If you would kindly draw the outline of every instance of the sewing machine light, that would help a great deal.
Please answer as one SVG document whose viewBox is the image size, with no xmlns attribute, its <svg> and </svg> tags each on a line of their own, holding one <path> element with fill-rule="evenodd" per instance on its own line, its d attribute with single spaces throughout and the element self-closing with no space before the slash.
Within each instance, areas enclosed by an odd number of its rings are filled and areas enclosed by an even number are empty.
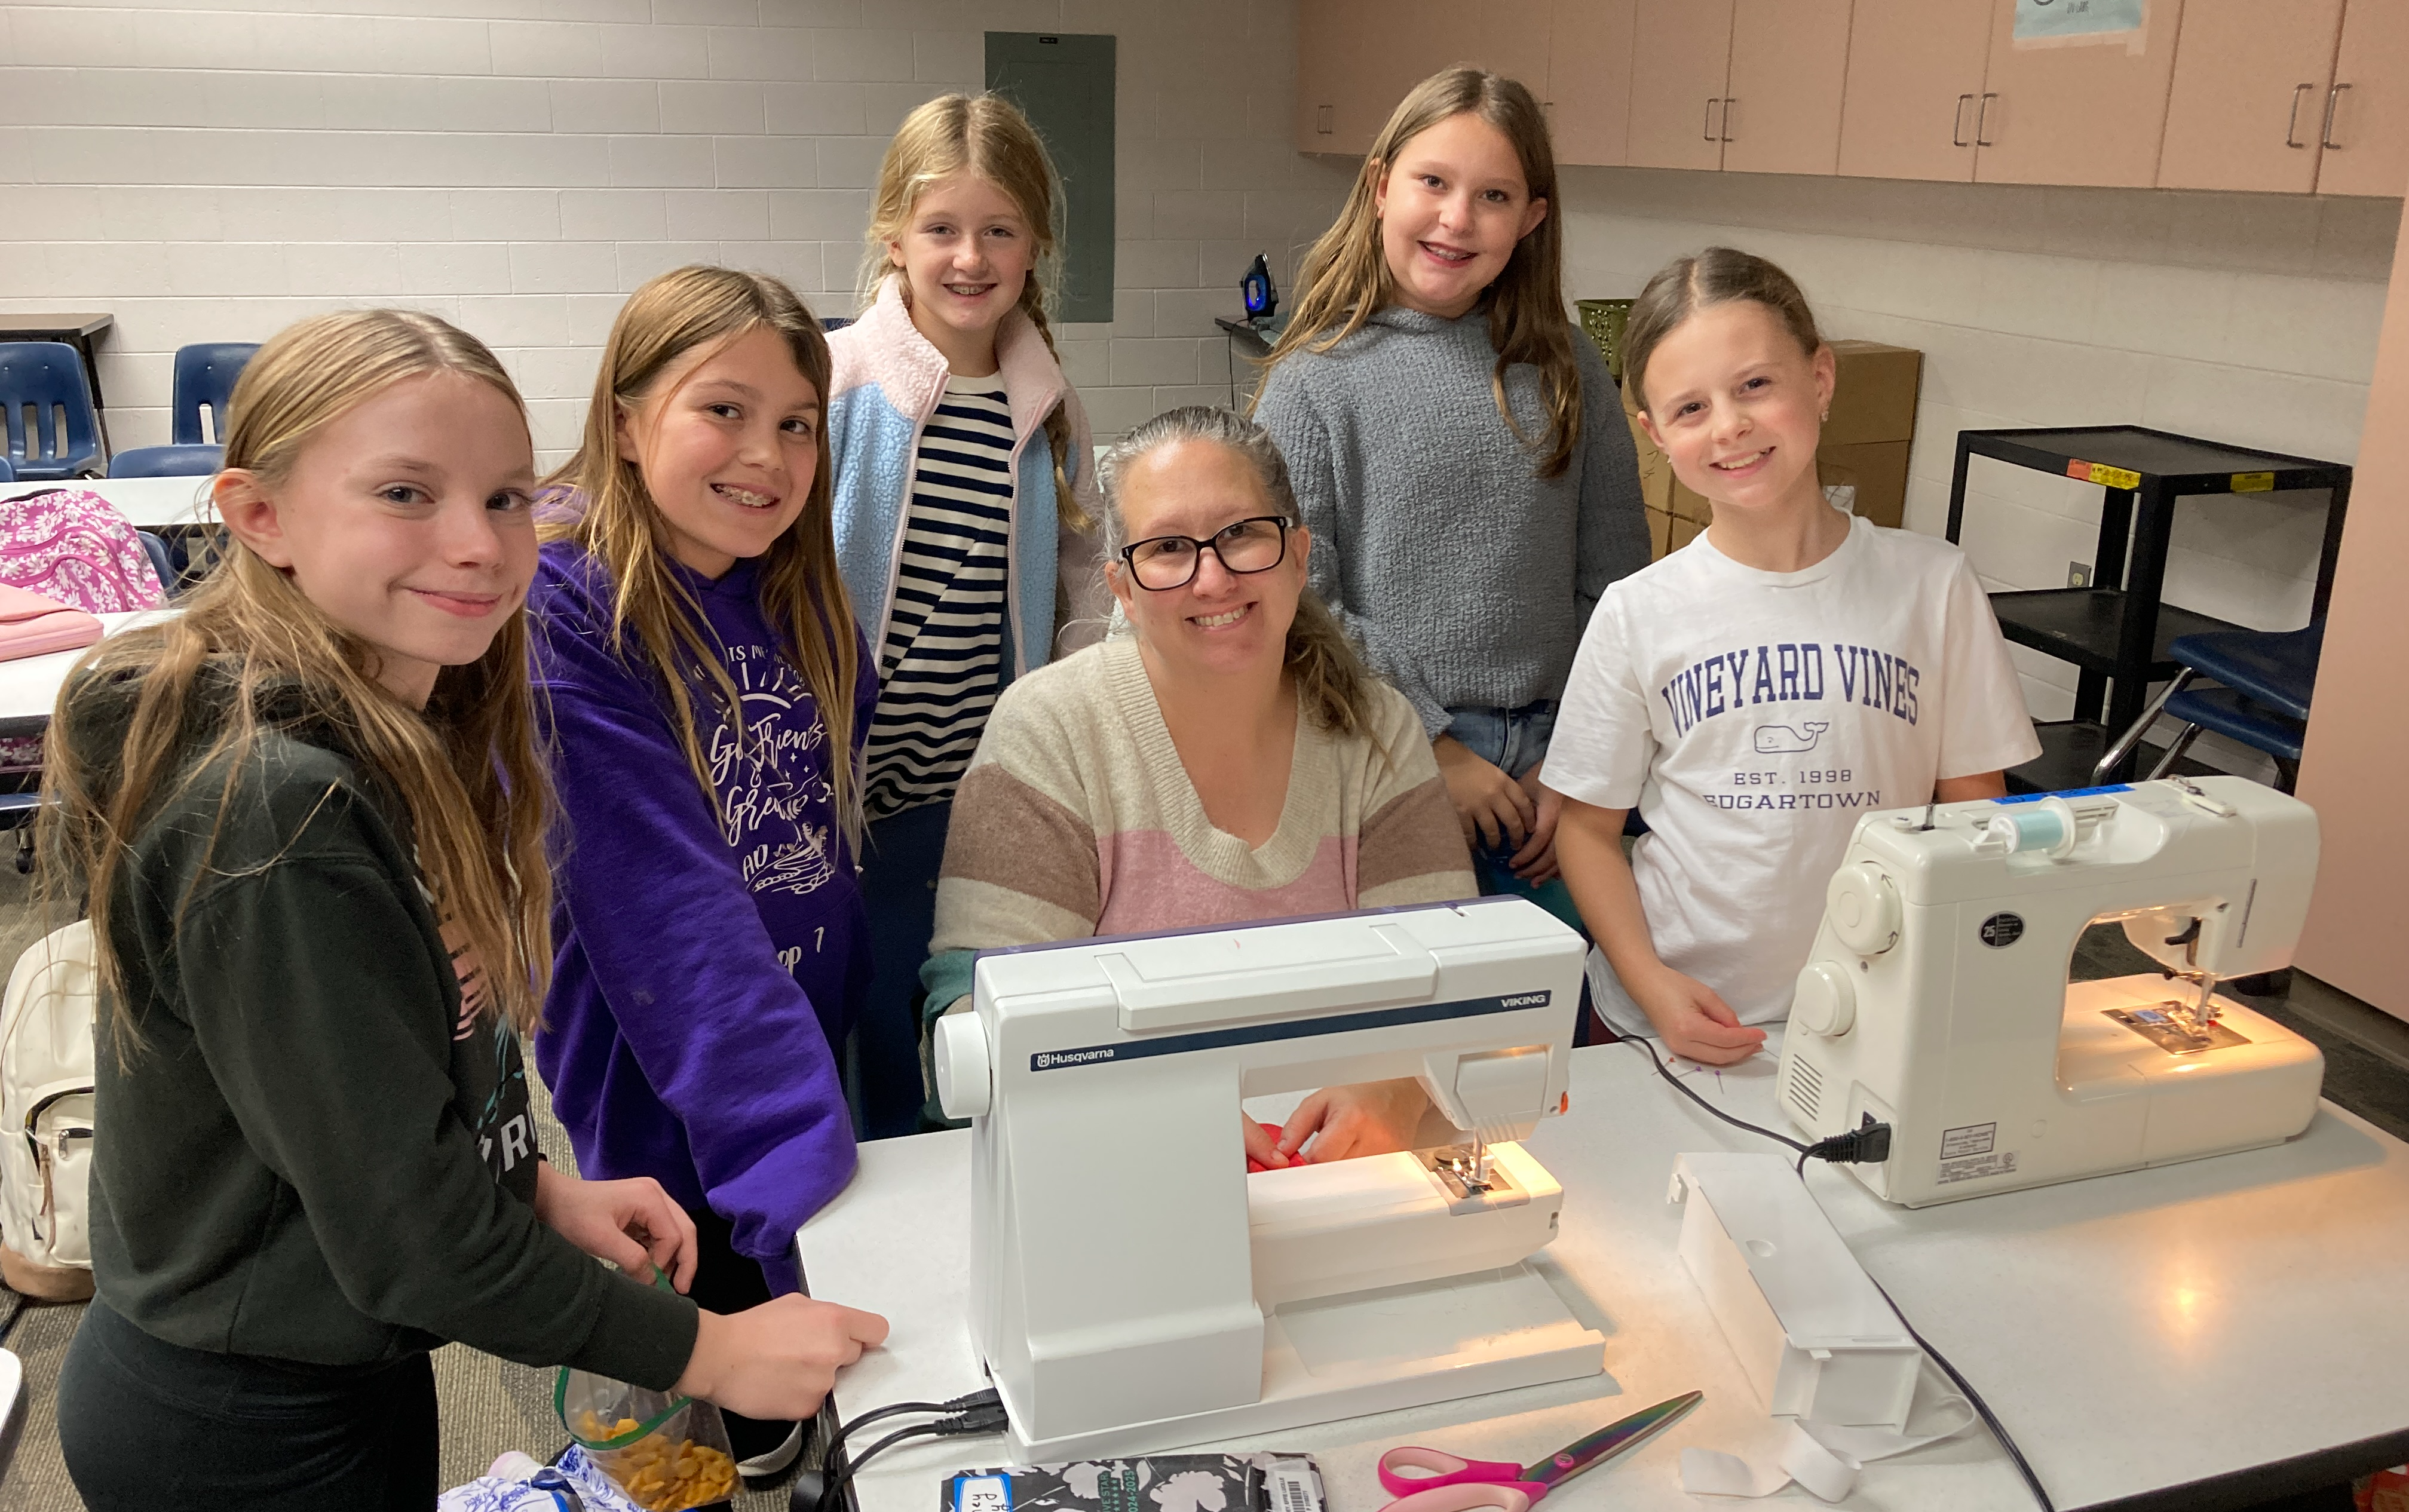
<svg viewBox="0 0 2409 1512">
<path fill-rule="evenodd" d="M 1900 907 L 1897 885 L 1879 866 L 1861 861 L 1838 870 L 1827 888 L 1827 915 L 1839 941 L 1860 955 L 1876 956 L 1887 951 L 1897 943 L 1900 923 Z"/>
</svg>

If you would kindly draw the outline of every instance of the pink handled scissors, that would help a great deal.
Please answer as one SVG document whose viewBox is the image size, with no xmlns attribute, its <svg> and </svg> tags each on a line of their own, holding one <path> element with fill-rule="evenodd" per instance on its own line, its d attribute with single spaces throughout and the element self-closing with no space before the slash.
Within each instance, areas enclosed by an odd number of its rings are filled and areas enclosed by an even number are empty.
<svg viewBox="0 0 2409 1512">
<path fill-rule="evenodd" d="M 1378 1463 L 1378 1478 L 1395 1499 L 1382 1512 L 1526 1512 L 1558 1484 L 1643 1441 L 1673 1423 L 1703 1401 L 1703 1392 L 1694 1391 L 1666 1401 L 1608 1425 L 1527 1467 L 1508 1462 L 1472 1462 L 1442 1452 L 1412 1445 L 1385 1452 Z"/>
</svg>

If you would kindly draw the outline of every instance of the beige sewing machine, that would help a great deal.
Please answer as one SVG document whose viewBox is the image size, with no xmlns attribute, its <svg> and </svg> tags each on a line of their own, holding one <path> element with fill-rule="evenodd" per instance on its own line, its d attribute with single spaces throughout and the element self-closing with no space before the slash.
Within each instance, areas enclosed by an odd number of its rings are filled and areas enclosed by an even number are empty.
<svg viewBox="0 0 2409 1512">
<path fill-rule="evenodd" d="M 2216 776 L 1869 814 L 1859 821 L 1796 990 L 1778 1075 L 1778 1099 L 1792 1120 L 1820 1139 L 1878 1122 L 1894 1130 L 1887 1160 L 1846 1166 L 1884 1199 L 1917 1206 L 2275 1144 L 2303 1131 L 2316 1110 L 2324 1061 L 2315 1046 L 2216 990 L 2219 982 L 2287 966 L 2304 919 L 2317 864 L 2317 817 L 2299 799 L 2236 777 Z M 2099 921 L 2121 921 L 2128 940 L 2163 965 L 2164 972 L 2069 985 L 2070 958 L 2082 932 Z"/>
<path fill-rule="evenodd" d="M 1529 1259 L 1555 1236 L 1562 1188 L 1517 1142 L 1564 1106 L 1584 947 L 1579 936 L 1527 901 L 1494 900 L 1156 936 L 1092 939 L 984 955 L 974 969 L 974 1010 L 938 1021 L 934 1070 L 943 1107 L 974 1122 L 971 1313 L 974 1337 L 1009 1414 L 1015 1458 L 1046 1461 L 1134 1453 L 1600 1373 L 1604 1339 L 1577 1319 Z M 1418 1078 L 1433 1107 L 1415 1152 L 1247 1173 L 1240 1100 L 1402 1076 Z"/>
</svg>

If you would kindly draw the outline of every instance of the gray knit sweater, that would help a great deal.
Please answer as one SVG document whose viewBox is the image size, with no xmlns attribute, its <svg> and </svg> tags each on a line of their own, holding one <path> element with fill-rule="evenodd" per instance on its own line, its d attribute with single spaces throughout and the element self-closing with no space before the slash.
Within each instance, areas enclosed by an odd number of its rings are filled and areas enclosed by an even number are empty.
<svg viewBox="0 0 2409 1512">
<path fill-rule="evenodd" d="M 1633 446 L 1616 390 L 1593 343 L 1574 333 L 1582 386 L 1582 431 L 1566 472 L 1554 480 L 1537 478 L 1535 454 L 1507 428 L 1493 399 L 1493 352 L 1483 310 L 1451 321 L 1390 306 L 1328 354 L 1295 353 L 1267 373 L 1256 416 L 1282 448 L 1312 540 L 1309 579 L 1362 645 L 1374 668 L 1407 695 L 1431 737 L 1447 728 L 1449 708 L 1511 709 L 1561 695 L 1588 616 L 1610 583 L 1649 564 L 1650 550 Z M 1545 438 L 1548 423 L 1536 367 L 1518 364 L 1507 371 L 1507 396 L 1526 436 Z"/>
</svg>

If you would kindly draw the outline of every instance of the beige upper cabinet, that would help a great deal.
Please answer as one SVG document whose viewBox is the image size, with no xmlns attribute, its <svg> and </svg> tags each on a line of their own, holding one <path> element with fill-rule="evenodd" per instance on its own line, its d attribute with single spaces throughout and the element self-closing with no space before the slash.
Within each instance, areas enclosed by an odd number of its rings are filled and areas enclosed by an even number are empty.
<svg viewBox="0 0 2409 1512">
<path fill-rule="evenodd" d="M 2317 188 L 2327 194 L 2399 196 L 2409 187 L 2409 7 L 2399 0 L 2351 0 L 2344 16 L 2337 59 L 2318 130 L 2323 149 Z"/>
<path fill-rule="evenodd" d="M 1622 166 L 1626 162 L 1634 33 L 1637 0 L 1555 0 L 1551 13 L 1547 94 L 1553 144 L 1560 165 Z"/>
<path fill-rule="evenodd" d="M 1724 134 L 1722 108 L 1726 94 L 1735 0 L 1637 0 L 1632 53 L 1627 162 L 1632 166 L 1671 168 L 1716 169 L 1722 166 Z"/>
<path fill-rule="evenodd" d="M 2321 138 L 2344 0 L 2293 0 L 2278 8 L 2258 0 L 2186 0 L 2178 41 L 2157 185 L 2166 188 L 2307 193 L 2317 187 Z M 2368 0 L 2359 0 L 2359 9 L 2374 9 Z"/>
<path fill-rule="evenodd" d="M 1841 115 L 1838 172 L 1846 176 L 1971 181 L 1975 168 L 1974 131 L 1990 43 L 1991 0 L 1854 0 Z"/>
<path fill-rule="evenodd" d="M 1300 151 L 1363 154 L 1406 93 L 1428 76 L 1453 65 L 1469 64 L 1517 78 L 1545 99 L 1553 0 L 1479 0 L 1475 6 L 1436 0 L 1303 0 L 1299 7 L 1298 98 L 1294 136 Z"/>
<path fill-rule="evenodd" d="M 1378 0 L 1303 0 L 1299 7 L 1298 91 L 1294 139 L 1299 151 L 1360 154 L 1366 151 L 1394 98 L 1383 105 L 1377 99 L 1388 79 L 1399 70 L 1386 56 L 1398 50 L 1394 36 L 1385 35 L 1378 22 L 1384 7 Z"/>
<path fill-rule="evenodd" d="M 2017 0 L 1995 0 L 1983 90 L 1976 114 L 1976 181 L 2147 188 L 2156 182 L 2185 0 L 2150 0 L 2139 37 L 2069 46 L 2016 46 L 2012 34 Z"/>
<path fill-rule="evenodd" d="M 1725 98 L 1722 107 L 1724 152 L 1721 166 L 1726 171 L 1828 175 L 1837 171 L 1851 30 L 1852 0 L 1735 0 Z"/>
</svg>

